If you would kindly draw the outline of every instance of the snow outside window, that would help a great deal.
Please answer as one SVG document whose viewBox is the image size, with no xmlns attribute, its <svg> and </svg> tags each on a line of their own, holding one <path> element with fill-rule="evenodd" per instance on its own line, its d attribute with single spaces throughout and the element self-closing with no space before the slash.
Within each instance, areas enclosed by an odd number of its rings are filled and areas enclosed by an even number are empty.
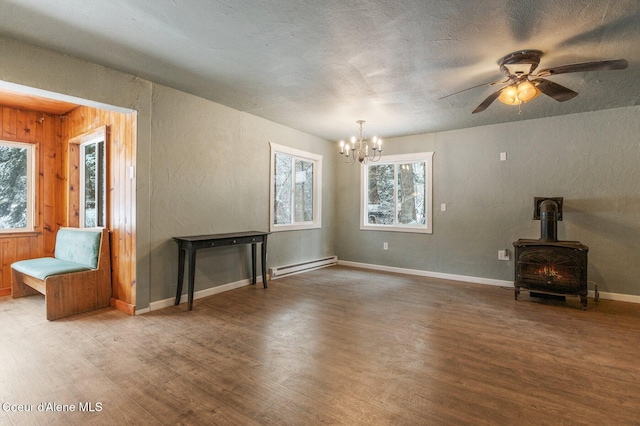
<svg viewBox="0 0 640 426">
<path fill-rule="evenodd" d="M 361 230 L 368 230 L 426 233 L 432 233 L 432 162 L 433 152 L 426 152 L 405 155 L 385 156 L 380 162 L 362 164 L 361 219 Z"/>
<path fill-rule="evenodd" d="M 289 230 L 321 228 L 321 182 L 322 156 L 271 143 L 271 189 L 270 193 L 271 219 L 270 228 L 271 232 Z"/>
</svg>

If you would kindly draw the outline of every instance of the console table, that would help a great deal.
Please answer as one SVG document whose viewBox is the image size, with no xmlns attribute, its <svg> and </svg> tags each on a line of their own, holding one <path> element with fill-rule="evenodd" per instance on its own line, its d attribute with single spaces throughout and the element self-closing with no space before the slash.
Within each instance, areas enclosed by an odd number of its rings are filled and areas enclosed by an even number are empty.
<svg viewBox="0 0 640 426">
<path fill-rule="evenodd" d="M 252 260 L 252 284 L 256 284 L 257 277 L 256 272 L 256 245 L 261 242 L 261 262 L 263 287 L 267 288 L 266 262 L 267 246 L 267 237 L 269 233 L 254 231 L 219 234 L 177 237 L 172 237 L 179 247 L 178 272 L 178 281 L 175 305 L 179 305 L 183 286 L 185 263 L 185 255 L 188 259 L 189 267 L 188 298 L 188 310 L 192 309 L 193 301 L 196 252 L 199 249 L 247 244 L 251 244 Z"/>
</svg>

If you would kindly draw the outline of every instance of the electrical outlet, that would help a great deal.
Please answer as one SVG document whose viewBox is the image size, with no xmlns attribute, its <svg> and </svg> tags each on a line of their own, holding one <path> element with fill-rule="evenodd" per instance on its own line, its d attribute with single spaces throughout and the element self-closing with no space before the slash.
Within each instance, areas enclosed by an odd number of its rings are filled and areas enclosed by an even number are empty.
<svg viewBox="0 0 640 426">
<path fill-rule="evenodd" d="M 498 253 L 498 260 L 509 260 L 509 250 L 499 250 Z"/>
<path fill-rule="evenodd" d="M 383 250 L 388 250 L 388 244 L 389 243 L 385 242 L 383 244 Z"/>
<path fill-rule="evenodd" d="M 500 161 L 506 161 L 507 159 L 507 152 L 501 152 L 500 155 Z"/>
<path fill-rule="evenodd" d="M 441 211 L 444 211 L 442 212 L 446 211 L 447 207 L 446 203 L 442 203 L 441 206 Z"/>
</svg>

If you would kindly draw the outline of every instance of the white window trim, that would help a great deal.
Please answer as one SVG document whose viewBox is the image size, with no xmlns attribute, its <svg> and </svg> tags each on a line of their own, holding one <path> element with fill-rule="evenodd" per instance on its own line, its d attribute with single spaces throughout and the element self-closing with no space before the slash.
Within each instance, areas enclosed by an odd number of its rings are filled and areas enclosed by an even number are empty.
<svg viewBox="0 0 640 426">
<path fill-rule="evenodd" d="M 425 161 L 425 225 L 375 225 L 367 223 L 367 213 L 368 197 L 367 184 L 368 180 L 367 173 L 367 165 L 361 164 L 361 180 L 360 230 L 369 230 L 393 232 L 426 233 L 432 234 L 433 208 L 433 152 L 418 153 L 394 155 L 384 156 L 382 160 L 368 165 L 395 164 L 420 161 Z"/>
<path fill-rule="evenodd" d="M 322 196 L 322 155 L 315 154 L 281 145 L 270 143 L 271 150 L 270 161 L 270 232 L 310 229 L 314 229 L 321 228 Z M 313 205 L 313 221 L 307 222 L 301 222 L 290 224 L 275 224 L 274 206 L 275 202 L 274 184 L 275 176 L 275 153 L 286 154 L 296 158 L 314 163 Z"/>
<path fill-rule="evenodd" d="M 35 187 L 36 147 L 34 144 L 20 142 L 1 140 L 2 145 L 20 148 L 27 149 L 27 155 L 28 159 L 27 164 L 27 223 L 25 228 L 8 228 L 0 229 L 0 233 L 9 233 L 32 232 L 35 230 L 35 207 L 36 203 L 35 196 L 36 192 Z"/>
</svg>

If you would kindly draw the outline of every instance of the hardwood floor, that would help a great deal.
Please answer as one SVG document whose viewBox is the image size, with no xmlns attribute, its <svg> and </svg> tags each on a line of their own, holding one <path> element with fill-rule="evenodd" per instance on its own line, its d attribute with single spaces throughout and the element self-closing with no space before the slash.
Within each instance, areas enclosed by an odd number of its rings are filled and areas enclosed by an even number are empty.
<svg viewBox="0 0 640 426">
<path fill-rule="evenodd" d="M 344 424 L 349 425 L 495 424 L 638 424 L 640 420 L 640 305 L 603 300 L 597 303 L 590 299 L 588 311 L 581 311 L 578 298 L 568 298 L 567 302 L 541 302 L 524 294 L 515 302 L 512 289 L 334 266 L 273 281 L 265 288 L 250 286 L 194 301 L 194 311 L 188 312 L 185 304 L 133 317 L 109 308 L 48 323 L 44 318 L 43 297 L 0 298 L 0 425 L 200 424 L 277 425 Z M 36 411 L 41 402 L 73 406 L 75 412 Z M 33 405 L 34 412 L 12 411 L 8 404 Z"/>
</svg>

